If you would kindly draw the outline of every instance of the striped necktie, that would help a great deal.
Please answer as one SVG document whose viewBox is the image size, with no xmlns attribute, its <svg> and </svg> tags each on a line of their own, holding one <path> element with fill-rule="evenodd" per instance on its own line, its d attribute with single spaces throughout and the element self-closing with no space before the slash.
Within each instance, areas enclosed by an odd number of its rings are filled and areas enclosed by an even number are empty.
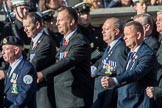
<svg viewBox="0 0 162 108">
<path fill-rule="evenodd" d="M 131 63 L 133 60 L 133 59 L 135 52 L 130 52 L 128 58 L 127 67 L 126 65 L 126 70 L 127 70 L 131 67 Z"/>
<path fill-rule="evenodd" d="M 10 73 L 12 69 L 12 67 L 10 65 L 7 72 L 8 79 L 10 77 Z"/>
</svg>

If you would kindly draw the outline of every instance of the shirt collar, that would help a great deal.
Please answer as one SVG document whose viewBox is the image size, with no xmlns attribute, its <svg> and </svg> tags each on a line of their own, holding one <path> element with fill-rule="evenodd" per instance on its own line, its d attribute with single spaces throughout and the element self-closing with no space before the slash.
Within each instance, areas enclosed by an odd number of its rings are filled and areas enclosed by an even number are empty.
<svg viewBox="0 0 162 108">
<path fill-rule="evenodd" d="M 18 57 L 20 58 L 18 59 L 11 64 L 10 65 L 12 69 L 16 68 L 19 63 L 20 63 L 23 58 L 23 56 L 20 56 L 22 57 Z"/>
<path fill-rule="evenodd" d="M 32 39 L 33 43 L 35 44 L 42 35 L 43 33 L 43 29 L 33 38 Z"/>
<path fill-rule="evenodd" d="M 75 28 L 72 32 L 65 37 L 64 37 L 67 42 L 73 34 L 77 31 L 77 28 Z"/>
<path fill-rule="evenodd" d="M 110 46 L 110 51 L 114 46 L 122 37 L 120 35 L 120 37 L 111 42 L 112 43 L 108 46 Z"/>
<path fill-rule="evenodd" d="M 136 53 L 139 49 L 141 45 L 141 44 L 138 46 L 137 47 L 134 51 L 131 50 L 131 52 L 132 52 Z"/>
</svg>

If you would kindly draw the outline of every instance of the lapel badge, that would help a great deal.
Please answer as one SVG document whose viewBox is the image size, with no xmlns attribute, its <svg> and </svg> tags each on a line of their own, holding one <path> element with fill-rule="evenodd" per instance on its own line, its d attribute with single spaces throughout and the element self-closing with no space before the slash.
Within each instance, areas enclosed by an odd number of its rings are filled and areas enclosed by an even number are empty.
<svg viewBox="0 0 162 108">
<path fill-rule="evenodd" d="M 38 46 L 38 44 L 36 42 L 33 47 L 35 50 Z"/>
<path fill-rule="evenodd" d="M 18 75 L 17 75 L 14 73 L 13 72 L 11 79 L 11 83 L 16 83 L 17 81 L 17 79 Z"/>
<path fill-rule="evenodd" d="M 94 48 L 94 43 L 92 43 L 94 42 L 90 43 L 90 47 L 93 48 Z"/>
<path fill-rule="evenodd" d="M 137 59 L 139 57 L 135 54 L 133 57 L 133 61 L 134 63 Z"/>
<path fill-rule="evenodd" d="M 64 40 L 63 44 L 64 46 L 68 45 L 69 41 Z"/>
</svg>

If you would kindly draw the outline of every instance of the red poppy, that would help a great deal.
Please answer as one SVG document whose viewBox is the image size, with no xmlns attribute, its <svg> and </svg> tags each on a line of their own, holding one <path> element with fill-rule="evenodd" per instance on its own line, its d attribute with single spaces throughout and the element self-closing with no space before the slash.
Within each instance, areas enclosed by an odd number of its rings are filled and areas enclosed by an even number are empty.
<svg viewBox="0 0 162 108">
<path fill-rule="evenodd" d="M 65 40 L 63 43 L 64 46 L 68 45 L 68 41 Z"/>
</svg>

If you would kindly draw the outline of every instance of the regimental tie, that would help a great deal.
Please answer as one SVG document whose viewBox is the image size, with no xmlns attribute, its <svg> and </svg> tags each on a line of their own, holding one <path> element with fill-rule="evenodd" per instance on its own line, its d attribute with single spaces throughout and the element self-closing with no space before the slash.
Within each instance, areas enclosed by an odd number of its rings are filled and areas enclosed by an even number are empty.
<svg viewBox="0 0 162 108">
<path fill-rule="evenodd" d="M 10 65 L 7 71 L 7 75 L 5 84 L 7 84 L 8 81 L 9 83 L 10 75 L 12 68 Z"/>
<path fill-rule="evenodd" d="M 98 72 L 99 71 L 100 72 L 103 68 L 103 64 L 104 66 L 103 62 L 104 58 L 105 60 L 108 55 L 108 51 L 109 53 L 110 46 L 106 46 L 108 47 L 106 49 L 102 56 L 102 63 L 99 64 Z"/>
<path fill-rule="evenodd" d="M 107 47 L 102 57 L 102 61 L 104 59 L 108 56 L 108 51 L 109 53 L 110 46 L 107 46 Z"/>
<path fill-rule="evenodd" d="M 12 68 L 10 65 L 7 72 L 7 76 L 9 79 L 10 75 Z"/>
<path fill-rule="evenodd" d="M 133 62 L 135 52 L 130 52 L 128 58 L 127 67 L 126 65 L 126 70 L 127 70 L 131 68 L 132 64 L 131 62 Z"/>
</svg>

